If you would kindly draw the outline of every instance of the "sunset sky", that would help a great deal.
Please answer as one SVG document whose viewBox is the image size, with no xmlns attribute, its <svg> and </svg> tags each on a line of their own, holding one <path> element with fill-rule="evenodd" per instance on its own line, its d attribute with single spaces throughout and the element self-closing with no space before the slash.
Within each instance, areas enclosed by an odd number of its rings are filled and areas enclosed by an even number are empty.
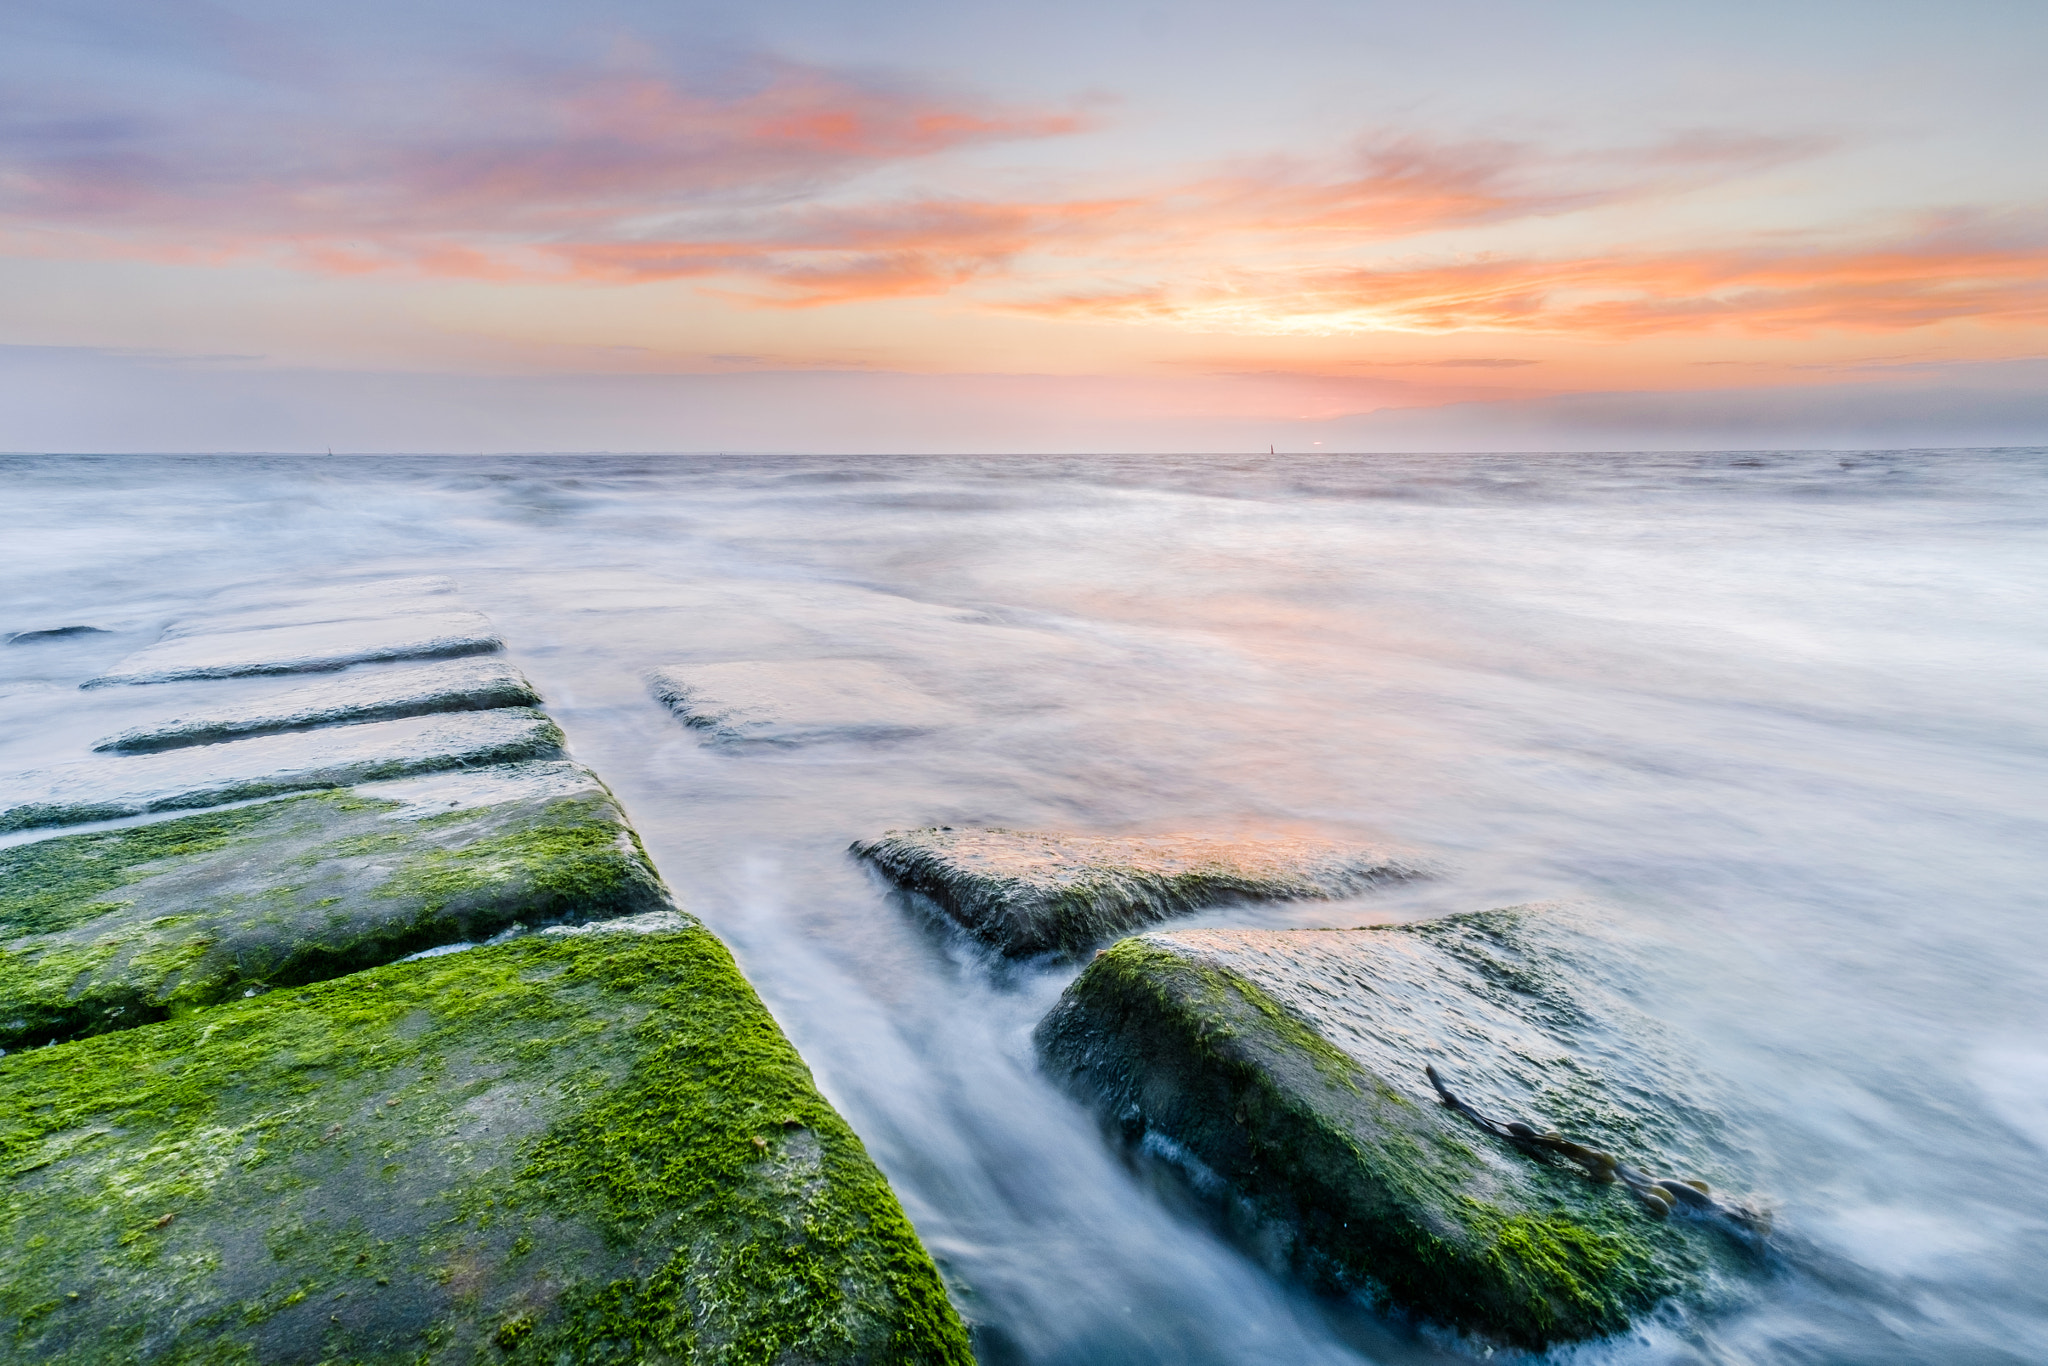
<svg viewBox="0 0 2048 1366">
<path fill-rule="evenodd" d="M 0 12 L 0 450 L 56 449 L 1281 450 L 2004 444 L 2048 441 L 2048 10 L 2038 0 L 1622 2 L 1267 0 L 1263 3 L 482 3 L 16 0 Z"/>
</svg>

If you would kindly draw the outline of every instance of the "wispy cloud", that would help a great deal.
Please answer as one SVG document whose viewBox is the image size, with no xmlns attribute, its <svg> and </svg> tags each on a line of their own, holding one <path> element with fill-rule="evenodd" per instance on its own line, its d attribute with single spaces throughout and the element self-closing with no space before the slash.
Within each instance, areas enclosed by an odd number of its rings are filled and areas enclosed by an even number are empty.
<svg viewBox="0 0 2048 1366">
<path fill-rule="evenodd" d="M 462 274 L 505 245 L 582 235 L 617 238 L 664 214 L 799 200 L 869 169 L 981 143 L 1065 134 L 1080 126 L 1071 113 L 1012 109 L 789 61 L 755 59 L 710 89 L 643 67 L 503 72 L 449 79 L 445 89 L 410 92 L 401 112 L 302 102 L 258 125 L 236 107 L 122 111 L 66 109 L 58 98 L 0 102 L 0 210 L 11 227 L 207 250 L 305 242 L 315 267 L 385 257 Z M 332 263 L 316 254 L 329 246 L 343 249 Z"/>
<path fill-rule="evenodd" d="M 57 94 L 0 105 L 0 229 L 15 249 L 72 255 L 130 254 L 188 262 L 257 257 L 330 274 L 400 269 L 440 276 L 626 283 L 721 276 L 757 306 L 800 307 L 949 291 L 1043 257 L 1034 280 L 1153 267 L 1187 277 L 1276 250 L 1314 262 L 1419 232 L 1557 214 L 1693 188 L 1812 153 L 1812 140 L 1683 134 L 1639 147 L 1563 154 L 1507 140 L 1445 141 L 1382 131 L 1328 165 L 1284 157 L 1156 178 L 1123 194 L 1022 201 L 907 196 L 864 202 L 841 193 L 863 173 L 969 147 L 1074 134 L 1083 124 L 1072 112 L 1024 109 L 791 62 L 757 58 L 706 89 L 642 64 L 463 74 L 445 89 L 366 109 L 289 100 L 278 117 L 253 123 L 239 110 L 72 108 Z"/>
<path fill-rule="evenodd" d="M 1965 220 L 1929 224 L 1879 244 L 1827 247 L 1772 245 L 1686 252 L 1622 253 L 1552 259 L 1495 257 L 1365 268 L 1239 271 L 1213 282 L 1064 295 L 1011 305 L 1040 316 L 1168 325 L 1222 331 L 1322 335 L 1389 331 L 1439 333 L 1477 330 L 1624 338 L 1677 330 L 1806 333 L 1822 330 L 1894 331 L 1968 317 L 2012 324 L 2048 322 L 2048 223 L 1983 224 Z"/>
<path fill-rule="evenodd" d="M 1254 334 L 1517 332 L 1620 338 L 1684 329 L 1771 333 L 1903 330 L 1963 317 L 2027 323 L 2048 320 L 2048 230 L 1955 219 L 1854 246 L 1716 244 L 1712 249 L 1449 256 L 1402 247 L 1423 234 L 1476 229 L 1658 200 L 1753 176 L 1827 151 L 1825 139 L 1690 131 L 1617 147 L 1558 151 L 1523 141 L 1373 133 L 1330 162 L 1278 157 L 1159 176 L 1116 193 L 1019 199 L 859 194 L 862 175 L 965 149 L 1074 134 L 1084 126 L 1070 111 L 1020 108 L 889 78 L 761 57 L 729 66 L 709 85 L 628 55 L 606 64 L 465 71 L 409 102 L 335 106 L 289 99 L 276 119 L 251 121 L 238 107 L 68 105 L 60 94 L 0 96 L 0 244 L 18 251 L 202 261 L 260 258 L 326 274 L 401 270 L 434 276 L 623 285 L 688 278 L 755 307 L 809 308 L 971 289 L 975 306 L 1048 318 Z M 1528 363 L 1482 358 L 1431 363 L 1486 368 Z"/>
</svg>

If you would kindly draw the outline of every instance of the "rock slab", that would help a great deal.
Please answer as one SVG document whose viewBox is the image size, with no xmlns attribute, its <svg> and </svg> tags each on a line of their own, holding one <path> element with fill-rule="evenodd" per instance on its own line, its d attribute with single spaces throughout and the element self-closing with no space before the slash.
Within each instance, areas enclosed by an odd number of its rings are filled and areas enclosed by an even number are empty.
<svg viewBox="0 0 2048 1366">
<path fill-rule="evenodd" d="M 655 671 L 650 677 L 653 695 L 685 722 L 721 742 L 797 743 L 825 739 L 883 739 L 921 733 L 963 720 L 960 709 L 929 694 L 882 665 L 859 659 L 815 659 L 786 661 L 742 661 L 671 667 Z"/>
<path fill-rule="evenodd" d="M 1238 898 L 1269 900 L 1338 898 L 1357 894 L 1382 881 L 1422 874 L 1428 867 L 1418 856 L 1382 849 L 1300 840 L 1231 841 L 1188 835 L 1106 837 L 982 828 L 937 827 L 893 832 L 851 847 L 897 883 L 929 897 L 971 933 L 1012 957 L 1051 951 L 1076 952 L 1130 929 L 1194 909 Z"/>
<path fill-rule="evenodd" d="M 1591 997 L 1573 993 L 1570 971 L 1544 949 L 1540 914 L 1518 909 L 1410 926 L 1350 931 L 1161 931 L 1122 941 L 1093 960 L 1035 1032 L 1043 1063 L 1123 1133 L 1246 1201 L 1310 1280 L 1377 1296 L 1383 1303 L 1491 1341 L 1528 1348 L 1616 1333 L 1664 1299 L 1702 1303 L 1725 1291 L 1752 1253 L 1719 1229 L 1690 1221 L 1656 1221 L 1617 1185 L 1595 1185 L 1571 1164 L 1530 1155 L 1480 1132 L 1434 1100 L 1422 1069 L 1439 1065 L 1486 1107 L 1654 1163 L 1698 1163 L 1698 1141 L 1717 1127 L 1702 1089 L 1648 1027 L 1611 1038 Z"/>
<path fill-rule="evenodd" d="M 141 753 L 269 733 L 455 711 L 540 705 L 540 699 L 530 684 L 515 668 L 498 658 L 471 657 L 412 664 L 363 666 L 263 697 L 157 717 L 98 742 L 93 749 L 100 752 Z"/>
<path fill-rule="evenodd" d="M 504 644 L 486 618 L 470 611 L 407 613 L 393 616 L 202 633 L 162 640 L 130 655 L 106 673 L 85 681 L 83 688 L 186 680 L 329 671 L 369 661 L 457 656 L 495 652 Z"/>
<path fill-rule="evenodd" d="M 0 783 L 0 831 L 116 819 L 159 811 L 202 807 L 296 791 L 333 787 L 462 767 L 553 757 L 563 744 L 560 731 L 540 711 L 524 708 L 504 708 L 324 728 L 144 754 L 104 756 L 13 776 Z"/>
<path fill-rule="evenodd" d="M 252 585 L 218 594 L 200 610 L 178 618 L 165 628 L 164 638 L 327 622 L 352 621 L 412 613 L 460 610 L 461 604 L 452 597 L 457 588 L 452 580 L 434 575 L 307 586 L 302 584 Z"/>
<path fill-rule="evenodd" d="M 558 762 L 514 765 L 461 775 L 460 789 L 443 779 L 418 779 L 299 796 L 115 830 L 60 836 L 0 850 L 0 1048 L 14 1049 L 144 1024 L 246 995 L 333 977 L 441 945 L 483 939 L 513 928 L 670 910 L 667 894 L 610 793 L 586 769 Z"/>
<path fill-rule="evenodd" d="M 885 1181 L 714 937 L 674 916 L 649 916 L 631 933 L 540 934 L 436 958 L 404 962 L 174 1020 L 0 1059 L 0 1363 L 213 1362 L 782 1362 L 970 1364 L 967 1340 L 930 1261 Z"/>
</svg>

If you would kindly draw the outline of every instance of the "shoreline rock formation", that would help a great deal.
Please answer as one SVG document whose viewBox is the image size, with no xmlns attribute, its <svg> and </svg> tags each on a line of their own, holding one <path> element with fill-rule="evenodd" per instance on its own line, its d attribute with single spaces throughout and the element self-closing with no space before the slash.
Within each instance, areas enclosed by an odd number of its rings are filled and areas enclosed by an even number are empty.
<svg viewBox="0 0 2048 1366">
<path fill-rule="evenodd" d="M 1050 951 L 1074 953 L 1144 924 L 1236 898 L 1270 900 L 1338 898 L 1357 894 L 1380 882 L 1421 875 L 1428 869 L 1421 857 L 1389 850 L 1300 840 L 1234 841 L 1191 836 L 1091 836 L 982 828 L 932 827 L 889 833 L 850 847 L 901 886 L 929 897 L 965 929 L 1009 957 L 1024 957 Z"/>
<path fill-rule="evenodd" d="M 967 1334 L 894 1193 L 715 936 L 676 907 L 614 796 L 589 770 L 561 757 L 563 738 L 524 679 L 499 660 L 423 665 L 362 662 L 497 651 L 490 624 L 451 601 L 445 579 L 243 592 L 90 685 L 335 669 L 333 678 L 281 692 L 247 683 L 112 737 L 109 753 L 0 783 L 0 830 L 212 805 L 119 829 L 44 833 L 0 849 L 0 1266 L 0 1362 L 419 1362 L 792 1361 L 970 1366 Z"/>
<path fill-rule="evenodd" d="M 450 712 L 541 705 L 541 699 L 523 675 L 502 660 L 486 655 L 415 664 L 405 663 L 349 670 L 239 706 L 159 716 L 95 743 L 94 752 L 143 753 L 274 733 Z"/>
<path fill-rule="evenodd" d="M 669 909 L 669 899 L 611 794 L 587 770 L 559 760 L 472 772 L 461 803 L 435 799 L 447 784 L 420 779 L 318 792 L 121 829 L 59 836 L 0 850 L 0 1048 L 10 1049 L 96 1034 L 189 1012 L 233 997 L 321 980 L 443 944 L 484 939 L 510 929 Z"/>
<path fill-rule="evenodd" d="M 1573 993 L 1550 949 L 1569 938 L 1528 908 L 1409 925 L 1346 931 L 1178 931 L 1127 938 L 1095 957 L 1035 1031 L 1045 1067 L 1129 1141 L 1171 1154 L 1186 1171 L 1245 1200 L 1310 1282 L 1352 1292 L 1490 1341 L 1531 1349 L 1619 1332 L 1660 1302 L 1709 1303 L 1754 1259 L 1754 1246 L 1700 1220 L 1654 1218 L 1620 1186 L 1595 1184 L 1577 1165 L 1495 1141 L 1437 1100 L 1424 1066 L 1453 1058 L 1463 1080 L 1526 1113 L 1666 1167 L 1700 1168 L 1681 1131 L 1712 1129 L 1705 1103 L 1647 1036 L 1642 1064 L 1596 1045 L 1635 1028 Z"/>
<path fill-rule="evenodd" d="M 0 1322 L 0 1359 L 66 1366 L 88 1363 L 246 1359 L 266 1362 L 472 1360 L 544 1363 L 632 1360 L 971 1364 L 966 1337 L 929 1259 L 883 1178 L 712 934 L 670 913 L 394 964 L 156 1024 L 0 1059 Z"/>
<path fill-rule="evenodd" d="M 0 832 L 90 822 L 164 811 L 199 808 L 292 792 L 338 787 L 458 768 L 555 757 L 561 753 L 562 733 L 540 710 L 524 706 L 320 727 L 144 753 L 98 756 L 6 779 L 0 812 Z"/>
<path fill-rule="evenodd" d="M 649 678 L 652 695 L 688 725 L 703 732 L 717 744 L 795 744 L 823 740 L 901 738 L 959 722 L 960 710 L 920 689 L 890 669 L 863 659 L 803 659 L 783 661 L 744 661 L 672 666 L 654 671 Z"/>
</svg>

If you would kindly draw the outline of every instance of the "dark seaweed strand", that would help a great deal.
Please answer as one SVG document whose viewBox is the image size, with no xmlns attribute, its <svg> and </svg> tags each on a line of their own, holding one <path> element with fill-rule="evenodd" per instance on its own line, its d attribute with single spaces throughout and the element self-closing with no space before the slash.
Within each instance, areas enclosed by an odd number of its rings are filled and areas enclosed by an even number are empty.
<svg viewBox="0 0 2048 1366">
<path fill-rule="evenodd" d="M 1771 1226 L 1768 1213 L 1714 1199 L 1705 1181 L 1653 1177 L 1607 1154 L 1550 1132 L 1539 1133 L 1521 1121 L 1496 1121 L 1452 1094 L 1432 1063 L 1424 1071 L 1443 1104 L 1484 1131 L 1526 1152 L 1556 1153 L 1581 1166 L 1595 1184 L 1623 1183 L 1655 1218 L 1663 1219 L 1680 1206 L 1693 1215 L 1715 1218 L 1740 1231 L 1760 1237 L 1768 1235 Z"/>
</svg>

